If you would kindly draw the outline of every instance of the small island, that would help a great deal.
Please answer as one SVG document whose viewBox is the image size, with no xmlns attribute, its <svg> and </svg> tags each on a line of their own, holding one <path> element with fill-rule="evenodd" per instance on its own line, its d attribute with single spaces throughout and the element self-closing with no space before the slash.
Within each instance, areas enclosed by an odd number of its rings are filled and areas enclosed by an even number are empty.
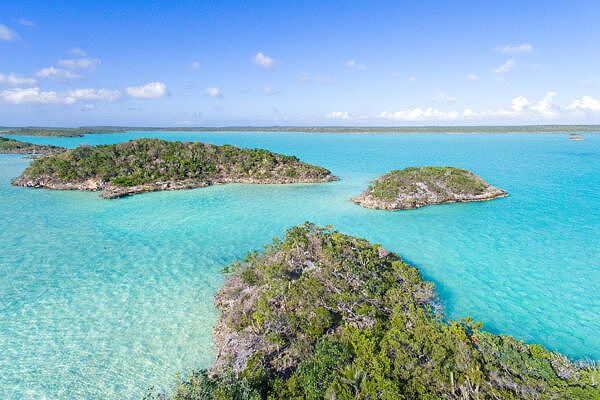
<svg viewBox="0 0 600 400">
<path fill-rule="evenodd" d="M 490 200 L 508 195 L 505 191 L 491 185 L 475 174 L 467 170 L 451 167 L 425 166 L 427 167 L 411 167 L 400 170 L 395 170 L 388 173 L 375 180 L 364 193 L 351 200 L 364 207 L 376 209 L 391 210 L 412 209 L 428 205 L 458 202 L 468 202 Z"/>
<path fill-rule="evenodd" d="M 18 154 L 35 156 L 36 155 L 53 155 L 58 154 L 66 150 L 65 148 L 51 145 L 41 145 L 25 142 L 3 137 L 0 137 L 0 154 Z"/>
<path fill-rule="evenodd" d="M 275 240 L 260 253 L 250 253 L 243 263 L 235 263 L 228 269 L 229 279 L 216 295 L 216 304 L 221 314 L 213 332 L 217 350 L 217 357 L 212 369 L 193 372 L 179 383 L 172 395 L 151 393 L 145 398 L 183 400 L 236 399 L 340 399 L 595 399 L 600 398 L 600 369 L 583 363 L 575 364 L 561 354 L 548 351 L 540 345 L 526 344 L 509 336 L 486 332 L 470 318 L 449 322 L 441 313 L 432 284 L 423 280 L 417 269 L 404 262 L 399 256 L 365 240 L 307 223 L 290 229 L 282 240 Z"/>
<path fill-rule="evenodd" d="M 278 184 L 327 182 L 337 180 L 327 169 L 302 162 L 297 158 L 260 149 L 243 149 L 229 145 L 218 146 L 199 142 L 173 142 L 157 139 L 140 139 L 123 143 L 97 146 L 82 146 L 53 156 L 36 159 L 21 175 L 12 181 L 14 185 L 37 188 L 72 190 L 102 191 L 102 198 L 115 198 L 145 192 L 196 188 L 217 184 L 233 183 Z"/>
</svg>

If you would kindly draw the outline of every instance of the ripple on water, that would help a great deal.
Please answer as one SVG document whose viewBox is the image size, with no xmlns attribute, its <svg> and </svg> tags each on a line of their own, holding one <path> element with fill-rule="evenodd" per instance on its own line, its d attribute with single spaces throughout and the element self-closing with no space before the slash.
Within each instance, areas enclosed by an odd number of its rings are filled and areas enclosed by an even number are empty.
<svg viewBox="0 0 600 400">
<path fill-rule="evenodd" d="M 163 133 L 159 134 L 93 135 L 77 138 L 33 138 L 35 142 L 66 145 L 110 143 L 142 136 L 236 144 L 287 153 L 330 168 L 343 181 L 321 185 L 260 186 L 232 185 L 177 192 L 152 193 L 111 201 L 101 200 L 93 193 L 46 191 L 11 187 L 9 183 L 29 162 L 17 156 L 0 156 L 0 371 L 0 398 L 13 399 L 135 399 L 151 384 L 168 389 L 174 382 L 176 372 L 210 365 L 215 355 L 210 333 L 217 316 L 211 299 L 223 280 L 222 267 L 281 234 L 288 227 L 309 220 L 319 224 L 334 224 L 339 230 L 368 238 L 396 251 L 420 268 L 426 278 L 435 282 L 447 312 L 453 318 L 472 315 L 492 331 L 511 334 L 527 341 L 534 341 L 577 358 L 600 359 L 600 234 L 600 176 L 600 136 L 588 135 L 585 142 L 570 143 L 561 135 L 351 135 Z M 511 196 L 491 202 L 445 205 L 404 212 L 386 212 L 362 209 L 347 200 L 362 191 L 368 181 L 392 168 L 427 164 L 450 165 L 471 169 L 493 184 L 508 190 Z"/>
</svg>

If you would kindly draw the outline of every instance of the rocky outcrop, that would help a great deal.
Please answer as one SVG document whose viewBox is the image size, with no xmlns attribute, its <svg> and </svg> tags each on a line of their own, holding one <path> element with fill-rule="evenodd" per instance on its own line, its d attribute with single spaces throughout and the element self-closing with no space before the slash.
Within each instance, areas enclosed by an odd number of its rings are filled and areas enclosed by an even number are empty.
<svg viewBox="0 0 600 400">
<path fill-rule="evenodd" d="M 189 189 L 229 183 L 274 184 L 331 182 L 338 179 L 324 168 L 302 162 L 295 157 L 282 155 L 259 149 L 242 149 L 232 146 L 217 146 L 201 143 L 168 142 L 154 139 L 141 139 L 125 143 L 94 147 L 87 146 L 67 151 L 57 156 L 36 160 L 18 177 L 11 182 L 15 185 L 27 187 L 66 190 L 102 191 L 101 197 L 109 199 L 152 191 Z"/>
<path fill-rule="evenodd" d="M 366 208 L 390 210 L 412 209 L 428 205 L 458 202 L 469 202 L 490 200 L 509 195 L 505 191 L 491 185 L 472 172 L 462 169 L 450 167 L 410 167 L 403 170 L 392 171 L 375 180 L 369 188 L 362 194 L 352 199 L 356 203 Z"/>
</svg>

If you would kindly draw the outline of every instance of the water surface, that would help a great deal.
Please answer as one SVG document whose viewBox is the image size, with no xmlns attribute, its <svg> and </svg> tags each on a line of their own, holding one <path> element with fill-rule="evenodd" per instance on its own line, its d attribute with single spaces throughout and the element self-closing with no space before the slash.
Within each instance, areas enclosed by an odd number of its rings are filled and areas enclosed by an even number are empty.
<svg viewBox="0 0 600 400">
<path fill-rule="evenodd" d="M 229 185 L 184 191 L 151 193 L 114 200 L 101 200 L 96 193 L 50 191 L 12 187 L 10 183 L 30 162 L 18 156 L 0 155 L 0 395 L 1 399 L 136 399 L 151 385 L 167 388 L 174 383 L 175 372 L 209 366 L 215 356 L 210 332 L 217 317 L 211 299 L 222 282 L 221 268 L 283 233 L 285 229 L 308 220 L 320 224 L 333 224 L 341 231 L 381 243 L 419 267 L 425 277 L 435 282 L 447 314 L 453 319 L 471 315 L 491 331 L 510 334 L 528 342 L 537 342 L 578 359 L 600 359 L 600 135 L 587 134 L 584 142 L 570 142 L 562 134 L 480 135 L 412 134 L 353 135 L 286 133 L 160 133 L 95 134 L 76 138 L 22 138 L 34 142 L 72 147 L 82 144 L 114 143 L 141 137 L 151 137 L 263 148 L 292 155 L 331 169 L 342 181 L 315 185 Z M 510 193 L 509 197 L 487 202 L 434 206 L 410 211 L 390 212 L 362 209 L 347 200 L 363 190 L 368 181 L 392 169 L 412 165 L 450 165 L 470 169 Z"/>
</svg>

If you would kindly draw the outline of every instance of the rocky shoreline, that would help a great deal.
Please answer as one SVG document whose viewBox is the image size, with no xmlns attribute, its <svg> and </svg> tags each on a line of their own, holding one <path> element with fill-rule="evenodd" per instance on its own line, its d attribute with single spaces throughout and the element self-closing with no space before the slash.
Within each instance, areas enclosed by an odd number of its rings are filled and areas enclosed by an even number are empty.
<svg viewBox="0 0 600 400">
<path fill-rule="evenodd" d="M 247 179 L 217 178 L 209 182 L 200 180 L 160 181 L 127 187 L 123 187 L 115 185 L 109 182 L 93 179 L 77 182 L 63 182 L 54 180 L 48 176 L 41 176 L 33 179 L 23 176 L 17 177 L 11 181 L 12 185 L 34 188 L 42 188 L 58 190 L 101 191 L 100 197 L 104 199 L 113 199 L 138 194 L 159 191 L 168 191 L 200 188 L 209 186 L 234 183 L 249 184 L 282 184 L 305 183 L 322 183 L 336 181 L 336 177 L 331 175 L 319 180 L 312 180 L 308 182 L 301 182 L 291 179 L 267 179 L 263 180 L 259 179 Z"/>
<path fill-rule="evenodd" d="M 35 188 L 63 190 L 102 191 L 101 198 L 112 199 L 147 192 L 199 188 L 217 184 L 237 183 L 262 184 L 319 183 L 338 180 L 325 168 L 302 162 L 295 157 L 282 155 L 259 149 L 242 149 L 232 146 L 217 146 L 200 143 L 170 142 L 154 139 L 141 139 L 129 142 L 95 147 L 88 146 L 66 151 L 56 156 L 36 160 L 18 177 L 12 180 L 13 185 Z"/>
<path fill-rule="evenodd" d="M 470 171 L 451 167 L 410 167 L 400 171 L 392 171 L 376 179 L 368 189 L 360 195 L 351 199 L 355 203 L 366 208 L 385 210 L 398 210 L 413 209 L 429 205 L 442 204 L 458 202 L 475 202 L 491 200 L 501 197 L 509 196 L 507 192 L 491 185 Z"/>
</svg>

